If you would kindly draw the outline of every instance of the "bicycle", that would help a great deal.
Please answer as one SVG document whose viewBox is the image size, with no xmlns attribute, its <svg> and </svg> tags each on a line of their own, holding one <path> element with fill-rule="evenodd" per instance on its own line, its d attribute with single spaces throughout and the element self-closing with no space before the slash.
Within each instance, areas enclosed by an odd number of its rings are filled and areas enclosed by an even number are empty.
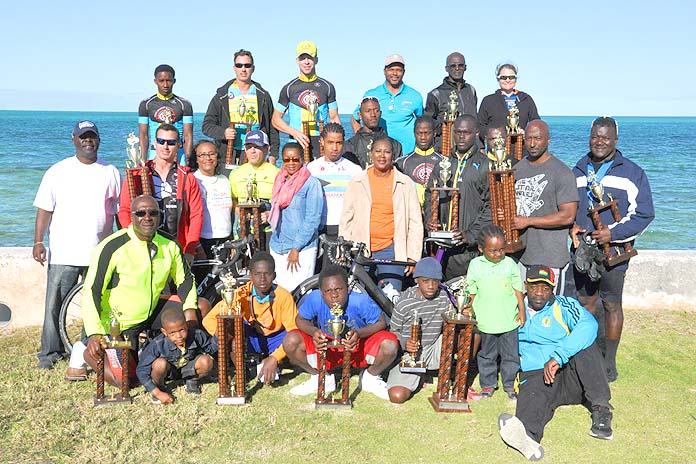
<svg viewBox="0 0 696 464">
<path fill-rule="evenodd" d="M 196 260 L 192 264 L 192 268 L 210 267 L 209 271 L 197 286 L 198 296 L 207 300 L 212 308 L 221 298 L 219 293 L 223 285 L 219 278 L 220 274 L 231 272 L 236 276 L 239 286 L 249 281 L 247 270 L 248 259 L 252 253 L 253 236 L 236 240 L 229 240 L 221 244 L 212 247 L 213 259 Z M 63 302 L 59 315 L 59 333 L 62 341 L 68 353 L 72 353 L 73 343 L 81 339 L 83 330 L 83 323 L 81 311 L 84 280 L 80 280 L 70 291 Z"/>
</svg>

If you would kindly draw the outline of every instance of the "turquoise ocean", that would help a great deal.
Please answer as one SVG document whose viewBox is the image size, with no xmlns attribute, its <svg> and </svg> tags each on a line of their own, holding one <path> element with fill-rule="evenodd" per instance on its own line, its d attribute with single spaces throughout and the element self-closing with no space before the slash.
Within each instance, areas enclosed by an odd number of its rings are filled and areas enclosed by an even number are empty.
<svg viewBox="0 0 696 464">
<path fill-rule="evenodd" d="M 5 164 L 0 173 L 0 247 L 32 246 L 35 209 L 32 205 L 37 188 L 46 169 L 58 161 L 75 153 L 70 134 L 76 121 L 88 118 L 97 124 L 101 137 L 99 156 L 123 170 L 125 165 L 126 136 L 131 132 L 137 132 L 137 117 L 136 113 L 94 112 L 0 111 L 0 121 L 5 133 L 0 140 L 0 158 Z M 696 194 L 693 187 L 696 182 L 696 117 L 619 117 L 619 148 L 624 155 L 636 162 L 646 171 L 651 185 L 656 211 L 656 218 L 646 232 L 637 240 L 636 247 L 640 249 L 696 249 Z M 571 168 L 588 150 L 588 139 L 592 117 L 558 116 L 544 118 L 551 127 L 551 151 Z M 204 114 L 196 114 L 194 120 L 194 134 L 196 139 L 205 138 L 199 129 Z M 350 115 L 341 115 L 349 139 L 352 135 L 348 121 Z"/>
</svg>

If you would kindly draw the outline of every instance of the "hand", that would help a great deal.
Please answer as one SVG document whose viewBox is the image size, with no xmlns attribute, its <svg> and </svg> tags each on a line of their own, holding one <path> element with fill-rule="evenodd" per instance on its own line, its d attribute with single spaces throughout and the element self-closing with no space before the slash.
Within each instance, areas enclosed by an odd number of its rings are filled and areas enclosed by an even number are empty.
<svg viewBox="0 0 696 464">
<path fill-rule="evenodd" d="M 579 239 L 578 234 L 580 234 L 586 232 L 586 229 L 581 228 L 578 224 L 574 224 L 573 225 L 569 233 L 570 233 L 571 238 L 573 246 L 576 250 L 579 246 Z"/>
<path fill-rule="evenodd" d="M 262 366 L 258 375 L 258 379 L 267 385 L 271 384 L 275 381 L 276 369 L 278 365 L 278 362 L 276 358 L 272 356 L 269 356 L 262 361 Z"/>
<path fill-rule="evenodd" d="M 603 228 L 592 232 L 591 235 L 596 241 L 597 239 L 598 244 L 603 245 L 611 242 L 611 230 L 607 227 L 603 227 Z"/>
<path fill-rule="evenodd" d="M 519 311 L 519 309 L 515 319 L 518 321 L 520 327 L 522 327 L 525 325 L 526 319 L 526 315 L 525 311 Z"/>
<path fill-rule="evenodd" d="M 453 230 L 454 234 L 452 239 L 454 243 L 454 244 L 458 246 L 464 243 L 464 241 L 465 241 L 463 232 L 459 229 L 455 229 Z"/>
<path fill-rule="evenodd" d="M 163 391 L 158 388 L 156 388 L 152 391 L 152 395 L 156 397 L 162 404 L 171 404 L 174 402 L 174 398 L 169 394 Z"/>
<path fill-rule="evenodd" d="M 404 275 L 408 276 L 414 273 L 414 267 L 416 262 L 413 259 L 409 258 L 408 257 L 407 261 L 413 263 L 414 263 L 414 266 L 408 266 L 405 268 Z"/>
<path fill-rule="evenodd" d="M 553 383 L 555 379 L 556 372 L 558 371 L 560 367 L 557 361 L 553 358 L 552 358 L 544 364 L 544 382 L 549 385 Z"/>
<path fill-rule="evenodd" d="M 512 224 L 512 228 L 517 230 L 521 230 L 527 228 L 531 225 L 531 220 L 529 217 L 519 216 L 515 216 L 513 219 Z"/>
<path fill-rule="evenodd" d="M 327 348 L 328 341 L 326 336 L 320 328 L 316 328 L 314 333 L 312 337 L 315 347 L 317 351 L 325 351 Z"/>
<path fill-rule="evenodd" d="M 302 132 L 298 130 L 294 130 L 292 137 L 301 145 L 303 149 L 309 147 L 310 143 L 310 139 Z"/>
<path fill-rule="evenodd" d="M 292 248 L 288 255 L 287 262 L 287 269 L 291 272 L 299 272 L 301 267 L 299 263 L 299 252 L 296 248 Z"/>
<path fill-rule="evenodd" d="M 224 132 L 224 136 L 226 140 L 231 141 L 235 139 L 236 137 L 236 129 L 231 127 L 227 127 Z"/>
<path fill-rule="evenodd" d="M 36 243 L 33 247 L 32 251 L 33 259 L 43 266 L 46 260 L 47 254 L 45 246 L 41 243 Z"/>
<path fill-rule="evenodd" d="M 358 335 L 356 331 L 350 330 L 343 339 L 342 342 L 343 345 L 346 350 L 353 351 L 355 348 L 357 344 L 358 340 Z"/>
<path fill-rule="evenodd" d="M 414 353 L 418 351 L 420 347 L 420 343 L 416 340 L 412 338 L 410 338 L 405 341 L 406 351 L 410 353 Z"/>
<path fill-rule="evenodd" d="M 99 359 L 101 356 L 103 351 L 102 342 L 102 335 L 94 335 L 89 337 L 86 350 L 88 355 L 95 360 Z"/>
</svg>

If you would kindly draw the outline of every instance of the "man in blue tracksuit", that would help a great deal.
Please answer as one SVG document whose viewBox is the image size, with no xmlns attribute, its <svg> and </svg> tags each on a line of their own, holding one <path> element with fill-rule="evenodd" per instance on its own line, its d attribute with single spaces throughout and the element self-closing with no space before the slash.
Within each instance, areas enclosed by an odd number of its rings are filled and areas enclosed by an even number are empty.
<svg viewBox="0 0 696 464">
<path fill-rule="evenodd" d="M 644 232 L 655 216 L 650 186 L 646 174 L 638 165 L 623 156 L 616 146 L 618 139 L 618 127 L 615 120 L 609 117 L 600 117 L 593 121 L 589 143 L 590 152 L 579 160 L 573 171 L 575 175 L 579 198 L 575 224 L 571 231 L 574 252 L 579 246 L 579 233 L 591 230 L 591 237 L 601 245 L 608 243 L 615 249 L 625 244 L 633 245 L 635 238 Z M 622 296 L 625 274 L 628 267 L 628 260 L 613 266 L 599 267 L 600 279 L 595 281 L 574 267 L 574 274 L 578 298 L 585 308 L 594 313 L 598 295 L 604 305 L 606 334 L 604 360 L 609 382 L 617 379 L 616 354 L 622 331 L 623 321 Z M 601 184 L 604 190 L 604 201 L 609 200 L 609 195 L 617 201 L 620 219 L 615 220 L 609 207 L 598 215 L 604 227 L 597 231 L 587 210 L 590 205 L 597 206 L 598 201 L 589 190 L 593 180 Z"/>
<path fill-rule="evenodd" d="M 583 404 L 591 410 L 592 417 L 591 436 L 608 440 L 612 439 L 611 419 L 610 390 L 603 366 L 601 352 L 595 343 L 598 325 L 593 316 L 574 298 L 554 295 L 555 276 L 551 267 L 535 265 L 528 269 L 526 283 L 527 296 L 526 305 L 526 324 L 519 329 L 520 376 L 516 415 L 502 414 L 499 418 L 500 435 L 506 443 L 519 451 L 530 460 L 540 460 L 543 456 L 543 449 L 540 444 L 545 426 L 552 418 L 557 407 L 572 404 Z"/>
</svg>

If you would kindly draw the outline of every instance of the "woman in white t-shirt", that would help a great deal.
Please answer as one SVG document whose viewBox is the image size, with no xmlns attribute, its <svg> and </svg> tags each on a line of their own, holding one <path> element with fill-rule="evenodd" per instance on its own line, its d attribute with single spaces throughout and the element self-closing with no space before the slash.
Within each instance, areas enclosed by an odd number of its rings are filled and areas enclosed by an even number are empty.
<svg viewBox="0 0 696 464">
<path fill-rule="evenodd" d="M 215 145 L 208 141 L 202 141 L 197 143 L 194 149 L 195 155 L 190 161 L 192 169 L 196 169 L 194 175 L 198 181 L 202 194 L 204 210 L 204 218 L 200 238 L 200 243 L 209 259 L 212 259 L 211 247 L 224 241 L 230 237 L 232 231 L 233 205 L 229 180 L 223 175 L 217 172 L 219 157 Z"/>
</svg>

